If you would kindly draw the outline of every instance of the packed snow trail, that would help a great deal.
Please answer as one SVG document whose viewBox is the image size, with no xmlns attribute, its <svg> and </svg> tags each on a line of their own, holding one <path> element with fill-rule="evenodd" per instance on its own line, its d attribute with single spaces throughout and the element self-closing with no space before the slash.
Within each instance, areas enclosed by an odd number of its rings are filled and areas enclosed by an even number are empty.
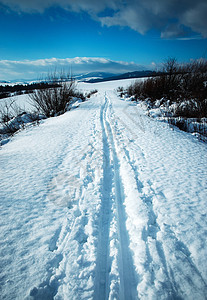
<svg viewBox="0 0 207 300">
<path fill-rule="evenodd" d="M 112 167 L 110 163 L 110 148 L 104 123 L 106 106 L 106 102 L 105 101 L 101 108 L 100 114 L 100 118 L 102 130 L 103 146 L 104 159 L 103 160 L 103 171 L 102 194 L 102 198 L 101 221 L 99 241 L 99 246 L 97 256 L 97 264 L 95 280 L 95 286 L 94 299 L 107 299 L 109 289 L 108 285 L 109 261 L 109 241 L 110 221 L 112 201 L 111 199 L 112 193 L 112 171 L 113 173 Z"/>
<path fill-rule="evenodd" d="M 135 279 L 134 270 L 131 254 L 129 247 L 129 240 L 126 228 L 126 220 L 125 211 L 123 205 L 123 199 L 124 199 L 122 183 L 119 172 L 119 162 L 113 139 L 114 139 L 110 122 L 109 114 L 105 116 L 105 127 L 107 128 L 108 136 L 111 146 L 113 162 L 114 170 L 115 197 L 116 207 L 116 211 L 118 223 L 118 235 L 120 246 L 119 244 L 120 256 L 120 265 L 119 267 L 121 296 L 125 299 L 132 299 L 135 297 L 134 290 Z M 111 103 L 109 105 L 109 99 L 105 95 L 106 111 L 110 109 Z"/>
<path fill-rule="evenodd" d="M 134 299 L 135 297 L 134 287 L 135 283 L 134 276 L 135 278 L 131 254 L 129 249 L 129 245 L 125 223 L 126 219 L 123 206 L 123 199 L 121 181 L 119 173 L 118 159 L 114 144 L 110 121 L 108 117 L 109 100 L 105 95 L 105 102 L 101 109 L 100 119 L 102 128 L 104 157 L 104 167 L 103 188 L 104 192 L 101 230 L 100 245 L 101 251 L 98 252 L 97 265 L 97 288 L 94 295 L 96 299 L 108 299 L 108 279 L 107 277 L 110 269 L 108 260 L 109 236 L 110 215 L 112 196 L 111 198 L 112 179 L 114 183 L 115 191 L 114 199 L 116 208 L 115 214 L 117 215 L 118 225 L 119 251 L 119 263 L 120 285 L 120 299 Z M 112 160 L 112 165 L 110 165 L 110 153 Z"/>
<path fill-rule="evenodd" d="M 207 292 L 206 231 L 206 178 L 206 144 L 200 142 L 190 135 L 148 118 L 135 104 L 119 99 L 113 89 L 122 83 L 116 82 L 92 85 L 83 83 L 81 88 L 90 90 L 96 88 L 100 91 L 91 99 L 83 103 L 77 108 L 61 116 L 44 121 L 37 127 L 28 128 L 14 136 L 11 141 L 0 149 L 0 186 L 1 192 L 0 229 L 0 287 L 1 299 L 35 299 L 39 300 L 52 299 L 164 299 L 206 299 Z"/>
</svg>

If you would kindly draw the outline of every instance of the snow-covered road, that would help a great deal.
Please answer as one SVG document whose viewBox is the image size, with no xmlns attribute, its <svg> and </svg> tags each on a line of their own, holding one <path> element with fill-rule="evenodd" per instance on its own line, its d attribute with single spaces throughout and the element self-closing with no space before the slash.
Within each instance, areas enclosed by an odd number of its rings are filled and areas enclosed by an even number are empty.
<svg viewBox="0 0 207 300">
<path fill-rule="evenodd" d="M 171 128 L 166 124 L 149 118 L 133 103 L 120 100 L 117 96 L 113 84 L 104 83 L 95 85 L 99 92 L 75 109 L 60 116 L 43 121 L 39 126 L 29 128 L 19 133 L 0 149 L 0 190 L 1 194 L 0 227 L 0 298 L 8 300 L 17 299 L 34 299 L 38 300 L 53 299 L 198 299 L 207 299 L 207 248 L 206 244 L 207 232 L 206 185 L 207 173 L 206 169 L 207 147 L 189 134 Z"/>
</svg>

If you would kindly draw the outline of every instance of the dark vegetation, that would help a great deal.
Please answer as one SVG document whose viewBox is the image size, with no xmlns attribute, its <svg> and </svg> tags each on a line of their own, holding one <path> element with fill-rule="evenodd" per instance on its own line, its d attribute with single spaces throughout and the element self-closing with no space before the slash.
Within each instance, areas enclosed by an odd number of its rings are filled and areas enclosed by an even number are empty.
<svg viewBox="0 0 207 300">
<path fill-rule="evenodd" d="M 91 91 L 86 95 L 87 98 L 91 98 L 90 97 L 98 92 L 99 91 L 95 89 Z"/>
<path fill-rule="evenodd" d="M 53 87 L 47 87 L 35 90 L 29 96 L 31 103 L 35 108 L 39 112 L 43 114 L 47 117 L 51 117 L 65 112 L 68 106 L 72 100 L 72 98 L 77 96 L 81 97 L 82 95 L 76 91 L 75 85 L 75 81 L 73 79 L 70 75 L 65 76 L 62 72 L 59 76 L 55 73 L 48 75 L 47 82 Z M 58 86 L 55 85 L 58 83 Z"/>
<path fill-rule="evenodd" d="M 7 85 L 3 86 L 0 86 L 0 99 L 9 97 L 12 95 L 19 95 L 27 93 L 32 93 L 34 89 L 35 90 L 40 89 L 45 89 L 50 88 L 59 87 L 59 83 L 52 83 L 44 82 L 40 82 L 38 83 L 27 84 L 25 85 L 19 84 L 12 86 Z"/>
<path fill-rule="evenodd" d="M 157 100 L 162 100 L 161 103 L 167 101 L 171 103 L 177 103 L 177 108 L 174 114 L 176 116 L 180 116 L 190 118 L 198 118 L 207 117 L 207 60 L 203 59 L 184 64 L 178 64 L 175 58 L 170 58 L 163 64 L 163 68 L 159 72 L 159 76 L 151 77 L 143 81 L 138 81 L 128 87 L 127 92 L 128 95 L 133 97 L 135 101 L 147 99 L 149 103 L 153 106 Z M 186 101 L 185 106 L 183 103 Z"/>
<path fill-rule="evenodd" d="M 12 135 L 20 129 L 24 129 L 27 123 L 39 124 L 39 121 L 44 118 L 45 118 L 42 114 L 42 116 L 36 113 L 28 113 L 26 112 L 16 105 L 15 100 L 15 99 L 8 98 L 4 103 L 0 105 L 0 123 L 2 126 L 2 128 L 0 128 L 0 141 L 1 139 L 1 135 L 6 136 Z"/>
<path fill-rule="evenodd" d="M 91 95 L 95 94 L 98 90 L 94 90 L 85 95 L 76 89 L 76 84 L 71 75 L 66 75 L 62 73 L 57 76 L 55 73 L 47 77 L 47 81 L 51 83 L 51 87 L 47 87 L 35 90 L 29 96 L 32 104 L 36 109 L 39 112 L 43 114 L 47 117 L 51 117 L 53 116 L 62 114 L 68 110 L 72 102 L 76 99 L 80 99 L 81 101 L 85 101 L 86 99 L 91 97 Z M 58 83 L 58 86 L 55 84 Z"/>
</svg>

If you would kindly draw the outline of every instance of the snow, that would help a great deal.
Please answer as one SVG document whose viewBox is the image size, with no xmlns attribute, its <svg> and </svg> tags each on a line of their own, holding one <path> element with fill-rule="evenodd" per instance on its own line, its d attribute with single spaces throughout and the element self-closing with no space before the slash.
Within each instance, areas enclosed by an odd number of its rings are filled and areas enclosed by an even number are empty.
<svg viewBox="0 0 207 300">
<path fill-rule="evenodd" d="M 157 100 L 153 106 L 147 98 L 145 101 L 138 101 L 137 105 L 147 112 L 146 114 L 160 121 L 169 123 L 169 124 L 177 126 L 180 129 L 190 133 L 197 137 L 200 140 L 206 142 L 207 140 L 207 118 L 196 118 L 179 116 L 176 112 L 180 107 L 187 107 L 189 104 L 189 107 L 196 107 L 197 103 L 195 100 L 188 101 L 186 100 L 180 103 L 174 103 L 176 102 L 170 104 L 170 101 L 164 99 Z M 124 99 L 129 101 L 132 99 L 127 97 Z"/>
<path fill-rule="evenodd" d="M 15 135 L 11 140 L 0 148 L 0 188 L 1 192 L 0 223 L 0 263 L 1 269 L 0 279 L 1 299 L 39 299 L 171 299 L 206 299 L 207 292 L 206 203 L 206 181 L 207 177 L 206 164 L 206 144 L 199 141 L 190 134 L 172 128 L 167 124 L 148 117 L 142 109 L 131 102 L 120 100 L 114 90 L 119 86 L 128 85 L 130 80 L 94 84 L 78 83 L 83 92 L 98 89 L 97 93 L 89 100 L 63 115 L 42 121 L 39 126 L 29 127 Z"/>
<path fill-rule="evenodd" d="M 12 103 L 14 100 L 14 106 L 18 107 L 22 110 L 20 111 L 25 111 L 27 112 L 32 111 L 34 110 L 34 106 L 32 104 L 28 94 L 24 94 L 22 95 L 14 96 L 7 98 L 0 99 L 0 105 L 2 105 L 3 106 L 5 102 L 12 100 Z"/>
</svg>

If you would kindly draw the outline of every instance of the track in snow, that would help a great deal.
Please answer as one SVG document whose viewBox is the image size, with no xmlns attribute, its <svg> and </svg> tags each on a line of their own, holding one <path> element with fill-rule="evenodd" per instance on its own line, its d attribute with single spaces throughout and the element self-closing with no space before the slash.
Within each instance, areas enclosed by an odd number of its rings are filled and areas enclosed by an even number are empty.
<svg viewBox="0 0 207 300">
<path fill-rule="evenodd" d="M 124 198 L 122 182 L 120 177 L 119 168 L 119 162 L 115 146 L 111 127 L 109 114 L 108 112 L 110 108 L 109 100 L 105 94 L 105 102 L 101 109 L 100 118 L 102 128 L 104 160 L 103 166 L 104 170 L 103 175 L 102 200 L 101 225 L 101 229 L 99 241 L 99 245 L 97 261 L 97 266 L 94 299 L 107 299 L 109 295 L 109 274 L 110 270 L 109 251 L 109 243 L 110 223 L 112 211 L 112 202 L 115 200 L 116 212 L 116 218 L 118 223 L 119 255 L 119 263 L 120 287 L 119 292 L 120 299 L 135 299 L 137 294 L 136 289 L 136 281 L 135 272 L 132 259 L 131 252 L 129 248 L 129 239 L 126 227 L 126 217 L 123 202 Z M 112 189 L 113 185 L 115 189 L 115 198 L 114 200 L 112 194 Z"/>
</svg>

